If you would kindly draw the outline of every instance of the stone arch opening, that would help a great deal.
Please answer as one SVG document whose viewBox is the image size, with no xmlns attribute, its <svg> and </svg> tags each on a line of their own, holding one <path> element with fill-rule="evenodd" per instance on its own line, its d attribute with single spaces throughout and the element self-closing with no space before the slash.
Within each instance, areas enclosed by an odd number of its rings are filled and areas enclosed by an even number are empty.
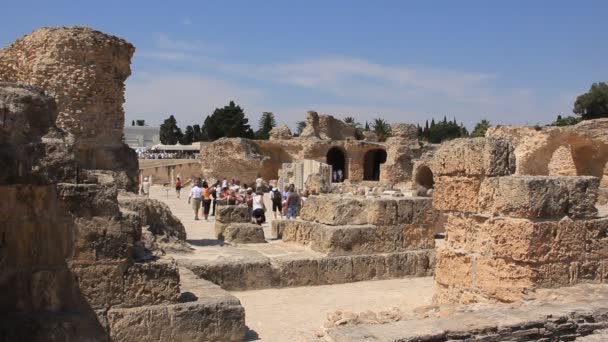
<svg viewBox="0 0 608 342">
<path fill-rule="evenodd" d="M 344 153 L 339 147 L 333 147 L 327 152 L 326 159 L 327 164 L 331 165 L 334 173 L 332 176 L 332 182 L 341 182 L 345 179 L 347 179 L 346 158 Z"/>
<path fill-rule="evenodd" d="M 387 152 L 383 149 L 374 149 L 366 152 L 364 159 L 364 180 L 371 181 L 380 181 L 380 168 L 381 164 L 385 163 L 387 159 Z"/>
<path fill-rule="evenodd" d="M 433 189 L 434 187 L 434 181 L 433 174 L 431 170 L 428 166 L 424 166 L 419 167 L 416 173 L 415 180 L 416 184 L 423 187 L 427 189 Z"/>
</svg>

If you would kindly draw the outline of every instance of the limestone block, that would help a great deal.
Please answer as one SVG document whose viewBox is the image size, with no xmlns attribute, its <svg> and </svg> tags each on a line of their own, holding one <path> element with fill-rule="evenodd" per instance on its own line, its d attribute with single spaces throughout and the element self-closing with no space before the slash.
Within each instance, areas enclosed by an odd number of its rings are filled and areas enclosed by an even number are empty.
<svg viewBox="0 0 608 342">
<path fill-rule="evenodd" d="M 301 209 L 300 219 L 307 221 L 312 221 L 332 225 L 363 224 L 367 223 L 367 219 L 366 206 L 364 202 L 358 199 L 332 196 L 312 196 L 308 198 L 305 206 Z"/>
<path fill-rule="evenodd" d="M 271 238 L 278 239 L 282 239 L 285 226 L 286 223 L 291 222 L 290 220 L 272 220 L 271 223 Z"/>
<path fill-rule="evenodd" d="M 63 205 L 65 205 L 68 211 L 74 215 L 81 217 L 104 216 L 118 216 L 119 212 L 119 208 L 116 201 L 117 195 L 117 188 L 113 183 L 95 184 L 77 184 L 61 183 L 57 185 L 58 193 Z"/>
<path fill-rule="evenodd" d="M 519 262 L 542 263 L 564 261 L 580 261 L 590 257 L 585 251 L 598 250 L 597 255 L 601 255 L 602 248 L 600 240 L 592 238 L 588 231 L 608 225 L 608 219 L 588 220 L 573 220 L 566 218 L 559 221 L 533 221 L 526 219 L 519 219 L 502 217 L 490 218 L 477 215 L 449 214 L 445 227 L 447 235 L 446 246 L 453 250 L 459 250 L 488 257 L 502 258 Z"/>
<path fill-rule="evenodd" d="M 362 281 L 372 279 L 385 279 L 387 275 L 386 257 L 382 255 L 366 255 L 364 256 L 355 256 L 352 258 L 353 268 L 353 281 Z"/>
<path fill-rule="evenodd" d="M 100 260 L 105 260 L 125 258 L 129 258 L 133 255 L 134 245 L 138 235 L 137 228 L 130 225 L 133 222 L 122 218 L 91 217 L 93 218 L 74 218 L 75 238 L 73 249 L 73 260 L 92 262 Z"/>
<path fill-rule="evenodd" d="M 479 212 L 478 193 L 481 185 L 481 181 L 478 177 L 450 176 L 437 176 L 435 180 L 433 200 L 433 206 L 436 210 L 449 211 L 475 212 Z"/>
<path fill-rule="evenodd" d="M 57 116 L 57 108 L 54 100 L 41 90 L 34 87 L 16 84 L 6 83 L 0 83 L 0 102 L 3 106 L 3 124 L 0 133 L 0 146 L 5 145 L 18 145 L 36 141 L 40 141 L 41 137 L 48 133 L 50 128 L 54 127 L 54 123 Z"/>
<path fill-rule="evenodd" d="M 505 176 L 515 173 L 515 157 L 511 143 L 507 139 L 499 138 L 465 138 L 463 139 L 457 139 L 444 143 L 435 153 L 431 162 L 431 168 L 435 176 Z"/>
<path fill-rule="evenodd" d="M 474 258 L 465 254 L 451 251 L 445 248 L 441 248 L 437 250 L 435 273 L 435 279 L 437 283 L 446 286 L 465 288 L 473 288 L 474 270 Z"/>
<path fill-rule="evenodd" d="M 124 309 L 110 309 L 107 314 L 110 339 L 115 341 L 240 341 L 244 339 L 246 330 L 244 309 L 237 301 L 215 300 L 209 300 L 167 305 L 148 306 Z"/>
<path fill-rule="evenodd" d="M 398 202 L 394 200 L 388 199 L 373 199 L 368 205 L 366 210 L 367 212 L 367 222 L 374 225 L 384 226 L 397 224 L 399 219 L 398 210 Z M 405 215 L 402 215 L 403 218 Z"/>
<path fill-rule="evenodd" d="M 319 282 L 322 284 L 337 284 L 351 282 L 353 278 L 353 265 L 350 257 L 334 257 L 330 258 L 318 259 L 319 271 Z"/>
<path fill-rule="evenodd" d="M 300 286 L 312 286 L 320 284 L 319 279 L 319 259 L 306 258 L 304 259 L 280 259 L 276 260 L 274 265 L 281 287 Z"/>
<path fill-rule="evenodd" d="M 186 232 L 184 227 L 180 220 L 174 215 L 166 204 L 157 200 L 124 193 L 118 197 L 119 205 L 123 208 L 136 212 L 142 221 L 141 224 L 149 229 L 155 235 L 163 235 L 169 237 L 173 237 L 179 240 L 186 240 Z"/>
<path fill-rule="evenodd" d="M 240 243 L 263 243 L 267 241 L 265 241 L 264 232 L 261 226 L 251 223 L 230 223 L 226 228 L 223 233 L 224 240 L 227 242 Z"/>
<path fill-rule="evenodd" d="M 279 127 L 274 127 L 270 130 L 269 135 L 269 139 L 272 140 L 288 140 L 292 138 L 292 133 L 288 126 L 284 125 Z"/>
<path fill-rule="evenodd" d="M 483 181 L 479 191 L 478 206 L 482 212 L 494 215 L 528 218 L 560 218 L 566 215 L 574 218 L 583 217 L 594 217 L 597 213 L 595 206 L 599 181 L 596 177 L 560 177 L 538 176 L 513 176 L 490 178 Z"/>
<path fill-rule="evenodd" d="M 531 266 L 518 264 L 501 259 L 476 257 L 474 269 L 474 287 L 477 291 L 502 302 L 511 302 L 519 300 L 529 291 L 537 286 L 538 274 Z"/>
<path fill-rule="evenodd" d="M 238 223 L 246 223 L 251 221 L 247 205 L 224 205 L 216 207 L 216 219 L 218 222 L 227 223 L 233 222 Z"/>
<path fill-rule="evenodd" d="M 157 261 L 144 263 L 134 263 L 127 269 L 124 275 L 124 300 L 121 307 L 129 307 L 167 303 L 175 303 L 180 293 L 179 280 L 179 272 L 176 263 L 171 259 L 161 259 Z"/>
<path fill-rule="evenodd" d="M 120 261 L 88 264 L 80 264 L 74 263 L 69 266 L 74 275 L 80 291 L 87 302 L 93 309 L 102 309 L 119 305 L 124 301 L 123 288 L 123 276 L 130 264 L 125 260 Z"/>
</svg>

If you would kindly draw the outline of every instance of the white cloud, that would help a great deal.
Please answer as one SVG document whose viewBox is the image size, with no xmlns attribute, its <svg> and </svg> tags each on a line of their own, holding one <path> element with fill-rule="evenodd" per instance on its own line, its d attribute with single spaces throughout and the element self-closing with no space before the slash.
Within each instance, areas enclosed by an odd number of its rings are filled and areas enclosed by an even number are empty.
<svg viewBox="0 0 608 342">
<path fill-rule="evenodd" d="M 134 119 L 145 119 L 151 124 L 159 124 L 171 114 L 175 115 L 179 125 L 183 127 L 192 124 L 202 124 L 205 116 L 211 114 L 215 108 L 225 106 L 232 100 L 243 107 L 250 118 L 258 118 L 253 114 L 261 112 L 259 101 L 265 98 L 265 91 L 244 88 L 234 84 L 203 75 L 167 72 L 147 73 L 137 74 L 127 81 L 125 110 L 127 122 Z"/>
<path fill-rule="evenodd" d="M 347 57 L 328 57 L 273 64 L 230 64 L 214 59 L 208 45 L 201 42 L 176 39 L 162 33 L 157 38 L 157 51 L 143 51 L 139 56 L 177 62 L 191 61 L 192 73 L 173 73 L 148 70 L 148 76 L 142 76 L 130 81 L 127 90 L 127 103 L 128 115 L 152 115 L 158 121 L 168 113 L 175 113 L 179 121 L 185 124 L 202 122 L 202 113 L 209 114 L 214 108 L 227 104 L 232 98 L 243 106 L 254 127 L 261 111 L 273 111 L 277 116 L 278 121 L 294 127 L 296 122 L 302 120 L 307 110 L 314 110 L 341 118 L 347 115 L 353 116 L 362 122 L 382 117 L 392 123 L 401 122 L 422 123 L 433 116 L 437 119 L 455 117 L 470 128 L 480 119 L 487 118 L 495 124 L 541 124 L 551 122 L 558 113 L 569 113 L 572 99 L 569 95 L 541 96 L 537 91 L 523 87 L 507 87 L 498 74 L 436 68 L 425 66 L 385 65 L 359 58 Z M 197 65 L 214 71 L 215 78 L 198 74 Z M 282 100 L 280 106 L 274 99 L 287 93 L 291 100 Z"/>
</svg>

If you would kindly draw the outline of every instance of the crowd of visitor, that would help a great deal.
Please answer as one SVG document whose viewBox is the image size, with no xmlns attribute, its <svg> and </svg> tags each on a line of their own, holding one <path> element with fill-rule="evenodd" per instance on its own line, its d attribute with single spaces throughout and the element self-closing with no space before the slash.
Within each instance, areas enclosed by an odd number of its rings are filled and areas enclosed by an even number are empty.
<svg viewBox="0 0 608 342">
<path fill-rule="evenodd" d="M 198 153 L 178 152 L 169 152 L 150 150 L 137 150 L 138 159 L 197 159 L 199 155 Z"/>
<path fill-rule="evenodd" d="M 262 178 L 258 178 L 255 183 L 250 186 L 243 184 L 237 179 L 233 179 L 229 181 L 225 178 L 213 184 L 208 184 L 208 182 L 200 178 L 195 181 L 188 198 L 188 202 L 194 211 L 194 220 L 199 220 L 199 213 L 202 207 L 202 218 L 208 220 L 209 216 L 214 216 L 217 207 L 225 205 L 236 205 L 247 204 L 252 222 L 256 223 L 260 225 L 266 221 L 266 214 L 267 210 L 264 200 L 264 195 L 266 191 L 269 193 L 274 219 L 281 219 L 284 217 L 288 219 L 295 219 L 298 215 L 308 196 L 307 192 L 298 193 L 295 188 L 294 184 L 287 185 L 281 192 L 279 188 L 265 188 Z M 182 183 L 179 176 L 176 181 L 176 197 L 180 198 Z"/>
</svg>

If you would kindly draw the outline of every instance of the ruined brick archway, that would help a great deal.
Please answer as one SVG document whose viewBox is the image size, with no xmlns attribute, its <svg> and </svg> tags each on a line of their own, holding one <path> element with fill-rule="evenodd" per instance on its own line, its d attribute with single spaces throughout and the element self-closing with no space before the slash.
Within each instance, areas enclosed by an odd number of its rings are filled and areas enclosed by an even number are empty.
<svg viewBox="0 0 608 342">
<path fill-rule="evenodd" d="M 373 149 L 366 152 L 364 158 L 364 176 L 363 180 L 376 181 L 380 180 L 380 165 L 386 162 L 387 158 L 387 152 L 383 149 Z"/>
<path fill-rule="evenodd" d="M 346 166 L 346 157 L 344 152 L 340 148 L 336 147 L 333 147 L 328 150 L 326 157 L 327 164 L 331 165 L 334 172 L 335 171 L 342 170 L 343 174 L 343 179 L 348 179 L 348 174 Z"/>
</svg>

